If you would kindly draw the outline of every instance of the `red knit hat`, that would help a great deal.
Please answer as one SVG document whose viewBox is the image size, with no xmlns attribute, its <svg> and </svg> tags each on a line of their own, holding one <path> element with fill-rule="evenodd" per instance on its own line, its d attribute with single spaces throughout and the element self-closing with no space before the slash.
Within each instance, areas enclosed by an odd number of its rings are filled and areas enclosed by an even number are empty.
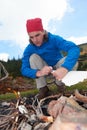
<svg viewBox="0 0 87 130">
<path fill-rule="evenodd" d="M 27 20 L 26 27 L 28 34 L 29 32 L 38 31 L 43 31 L 43 29 L 42 20 L 39 18 L 34 18 L 36 19 L 31 19 Z"/>
</svg>

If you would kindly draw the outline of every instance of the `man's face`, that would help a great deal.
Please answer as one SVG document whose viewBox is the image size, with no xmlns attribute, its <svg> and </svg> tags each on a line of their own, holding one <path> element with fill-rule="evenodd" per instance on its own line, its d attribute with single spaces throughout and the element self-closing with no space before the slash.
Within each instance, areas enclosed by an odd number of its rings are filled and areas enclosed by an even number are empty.
<svg viewBox="0 0 87 130">
<path fill-rule="evenodd" d="M 41 46 L 43 42 L 44 35 L 44 31 L 34 31 L 36 32 L 32 32 L 28 33 L 30 39 L 33 43 L 34 44 L 37 46 Z"/>
</svg>

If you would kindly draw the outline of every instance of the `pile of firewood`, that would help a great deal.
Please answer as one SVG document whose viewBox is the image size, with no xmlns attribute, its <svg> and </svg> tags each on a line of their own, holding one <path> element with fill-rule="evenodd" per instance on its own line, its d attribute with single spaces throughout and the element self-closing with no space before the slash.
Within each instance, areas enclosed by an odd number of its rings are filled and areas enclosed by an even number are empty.
<svg viewBox="0 0 87 130">
<path fill-rule="evenodd" d="M 64 96 L 60 94 L 58 95 L 53 95 L 45 98 L 39 101 L 37 97 L 39 95 L 27 97 L 21 97 L 20 92 L 18 92 L 16 93 L 16 97 L 17 99 L 13 101 L 7 101 L 9 102 L 3 101 L 5 102 L 0 102 L 0 129 L 3 130 L 87 130 L 87 97 L 83 95 L 80 94 L 78 90 L 75 91 L 75 96 L 72 95 L 69 97 Z"/>
</svg>

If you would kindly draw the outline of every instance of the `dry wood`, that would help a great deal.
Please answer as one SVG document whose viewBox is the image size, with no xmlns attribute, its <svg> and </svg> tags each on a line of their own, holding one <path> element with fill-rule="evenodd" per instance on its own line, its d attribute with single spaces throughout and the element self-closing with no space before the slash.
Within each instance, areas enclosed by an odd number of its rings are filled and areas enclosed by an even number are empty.
<svg viewBox="0 0 87 130">
<path fill-rule="evenodd" d="M 75 91 L 75 97 L 76 97 L 78 101 L 85 103 L 87 103 L 87 96 L 81 95 L 77 89 Z"/>
<path fill-rule="evenodd" d="M 9 74 L 8 74 L 7 70 L 5 68 L 2 63 L 0 62 L 0 68 L 3 69 L 3 71 L 5 75 L 4 77 L 1 76 L 0 78 L 0 81 L 1 81 L 7 78 Z M 1 75 L 1 74 L 0 75 Z"/>
</svg>

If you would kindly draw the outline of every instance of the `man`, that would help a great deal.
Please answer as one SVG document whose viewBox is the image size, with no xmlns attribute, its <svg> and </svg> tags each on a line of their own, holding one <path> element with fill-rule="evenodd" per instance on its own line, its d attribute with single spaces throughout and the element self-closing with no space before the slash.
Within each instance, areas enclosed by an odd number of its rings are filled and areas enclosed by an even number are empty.
<svg viewBox="0 0 87 130">
<path fill-rule="evenodd" d="M 22 67 L 21 69 L 23 76 L 29 77 L 35 79 L 36 79 L 37 88 L 39 89 L 39 97 L 40 99 L 45 97 L 48 96 L 49 90 L 49 89 L 47 86 L 46 77 L 50 75 L 51 73 L 55 79 L 60 91 L 64 91 L 65 87 L 65 86 L 61 81 L 61 80 L 69 71 L 77 68 L 77 61 L 79 57 L 80 51 L 78 46 L 74 43 L 70 41 L 68 41 L 57 35 L 54 35 L 49 32 L 48 32 L 43 28 L 42 21 L 40 18 L 33 18 L 35 19 L 31 19 L 27 20 L 26 25 L 27 32 L 29 36 L 29 43 L 24 52 L 22 60 Z M 65 57 L 63 56 L 62 51 L 67 52 L 67 56 Z"/>
</svg>

